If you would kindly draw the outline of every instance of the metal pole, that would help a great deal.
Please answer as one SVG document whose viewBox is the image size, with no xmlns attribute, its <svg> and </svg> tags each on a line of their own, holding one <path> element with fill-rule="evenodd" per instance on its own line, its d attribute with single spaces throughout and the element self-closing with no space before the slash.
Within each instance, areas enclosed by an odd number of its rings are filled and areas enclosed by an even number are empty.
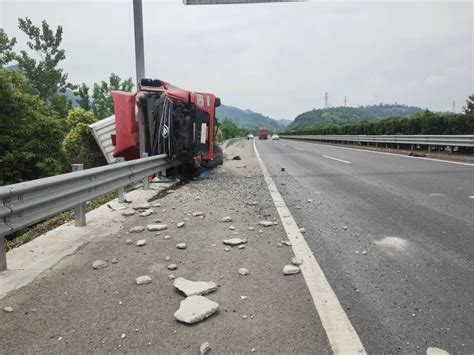
<svg viewBox="0 0 474 355">
<path fill-rule="evenodd" d="M 1 236 L 0 239 L 0 271 L 3 271 L 7 269 L 6 250 L 6 244 L 4 236 Z"/>
<path fill-rule="evenodd" d="M 141 79 L 145 78 L 144 46 L 143 22 L 142 9 L 142 0 L 133 0 L 134 26 L 135 49 L 136 71 L 136 75 L 137 91 L 141 82 Z M 145 152 L 145 142 L 144 123 L 142 115 L 137 115 L 137 121 L 139 130 L 139 149 L 140 155 Z"/>
<path fill-rule="evenodd" d="M 147 176 L 143 179 L 144 189 L 144 190 L 148 190 L 150 186 L 149 187 L 149 183 L 148 176 Z M 142 153 L 141 157 L 143 158 L 147 158 L 148 157 L 148 153 Z"/>
<path fill-rule="evenodd" d="M 125 198 L 124 187 L 121 187 L 117 189 L 118 197 L 118 202 L 121 203 L 125 203 Z M 117 163 L 120 163 L 125 161 L 126 160 L 122 157 L 118 157 L 117 159 Z"/>
<path fill-rule="evenodd" d="M 85 205 L 85 203 L 80 203 L 74 207 L 75 217 L 75 226 L 77 227 L 81 227 L 86 226 Z M 78 171 L 82 171 L 84 166 L 83 164 L 72 164 L 72 171 L 74 172 Z"/>
</svg>

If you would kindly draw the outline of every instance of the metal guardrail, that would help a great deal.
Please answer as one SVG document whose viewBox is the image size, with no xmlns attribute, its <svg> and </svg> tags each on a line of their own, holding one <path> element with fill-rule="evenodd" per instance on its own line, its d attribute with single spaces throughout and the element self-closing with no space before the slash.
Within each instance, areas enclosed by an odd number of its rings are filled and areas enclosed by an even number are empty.
<svg viewBox="0 0 474 355">
<path fill-rule="evenodd" d="M 124 162 L 120 162 L 110 165 L 88 169 L 6 186 L 0 187 L 0 270 L 6 269 L 5 243 L 4 236 L 29 226 L 64 211 L 81 205 L 87 201 L 117 189 L 121 193 L 123 187 L 130 183 L 147 177 L 163 170 L 171 168 L 180 164 L 179 160 L 170 161 L 165 154 L 161 155 Z"/>
<path fill-rule="evenodd" d="M 423 145 L 432 146 L 470 147 L 474 147 L 474 135 L 281 135 L 280 138 L 291 139 L 325 141 L 356 142 L 362 142 L 388 144 Z"/>
</svg>

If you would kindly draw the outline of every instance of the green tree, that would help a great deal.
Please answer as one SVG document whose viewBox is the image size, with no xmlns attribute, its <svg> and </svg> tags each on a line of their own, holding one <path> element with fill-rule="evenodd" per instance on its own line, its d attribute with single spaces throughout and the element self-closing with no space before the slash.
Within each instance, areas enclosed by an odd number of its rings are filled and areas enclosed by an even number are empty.
<svg viewBox="0 0 474 355">
<path fill-rule="evenodd" d="M 60 48 L 63 30 L 59 25 L 54 32 L 44 20 L 41 28 L 34 25 L 30 19 L 26 17 L 25 19 L 19 18 L 19 29 L 25 33 L 29 39 L 27 43 L 28 48 L 36 53 L 39 58 L 38 60 L 32 57 L 23 49 L 20 55 L 16 55 L 16 59 L 19 67 L 25 74 L 31 86 L 36 89 L 40 98 L 49 103 L 52 97 L 57 95 L 58 90 L 64 91 L 66 87 L 71 86 L 66 83 L 67 75 L 58 66 L 61 61 L 65 59 L 65 50 Z"/>
<path fill-rule="evenodd" d="M 93 88 L 92 99 L 92 103 L 91 107 L 93 111 L 99 119 L 103 119 L 112 115 L 114 111 L 113 100 L 110 92 L 114 90 L 126 91 L 128 92 L 132 91 L 134 85 L 131 77 L 126 80 L 122 80 L 117 74 L 112 73 L 110 77 L 108 82 L 103 81 L 99 84 L 94 84 Z"/>
<path fill-rule="evenodd" d="M 77 102 L 81 108 L 87 111 L 91 110 L 90 97 L 89 92 L 90 88 L 84 83 L 83 83 L 76 89 L 77 90 L 73 93 L 78 97 Z"/>
<path fill-rule="evenodd" d="M 463 111 L 467 114 L 472 113 L 470 114 L 474 113 L 474 94 L 471 94 L 466 101 L 466 105 L 467 106 L 463 107 Z"/>
<path fill-rule="evenodd" d="M 96 116 L 91 112 L 77 107 L 76 109 L 70 110 L 66 120 L 70 128 L 69 132 L 62 143 L 62 147 L 66 155 L 69 164 L 78 163 L 84 164 L 86 168 L 89 168 L 106 164 L 104 157 L 100 151 L 88 125 L 89 125 L 97 121 Z"/>
<path fill-rule="evenodd" d="M 5 65 L 12 61 L 15 57 L 15 55 L 12 49 L 16 43 L 16 38 L 9 39 L 7 35 L 5 34 L 3 29 L 0 29 L 0 69 Z"/>
<path fill-rule="evenodd" d="M 9 69 L 0 69 L 0 185 L 15 183 L 39 178 L 57 174 L 64 170 L 65 158 L 60 146 L 64 135 L 61 125 L 61 120 L 57 119 L 51 111 L 38 96 L 34 95 L 36 91 L 30 85 L 23 74 Z"/>
</svg>

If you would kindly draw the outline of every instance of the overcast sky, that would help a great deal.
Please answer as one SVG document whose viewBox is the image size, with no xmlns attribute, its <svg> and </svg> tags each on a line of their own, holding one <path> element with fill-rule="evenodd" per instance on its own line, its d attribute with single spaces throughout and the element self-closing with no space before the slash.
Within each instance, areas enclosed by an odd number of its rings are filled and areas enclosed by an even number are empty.
<svg viewBox="0 0 474 355">
<path fill-rule="evenodd" d="M 221 97 L 224 104 L 251 109 L 272 117 L 293 119 L 299 113 L 324 106 L 324 92 L 328 92 L 330 106 L 341 106 L 346 95 L 349 106 L 395 102 L 438 110 L 451 110 L 454 99 L 459 112 L 468 94 L 473 93 L 473 6 L 471 1 L 460 2 L 450 1 L 423 2 L 401 1 L 394 2 L 328 1 L 248 5 L 184 6 L 181 0 L 143 0 L 145 42 L 146 76 L 168 81 L 186 89 L 211 92 Z M 91 84 L 107 78 L 112 71 L 123 77 L 135 77 L 132 0 L 98 1 L 18 1 L 0 0 L 0 25 L 8 35 L 17 37 L 20 49 L 27 40 L 17 29 L 17 17 L 29 16 L 37 25 L 44 19 L 51 25 L 64 27 L 63 41 L 67 59 L 62 64 L 71 82 Z"/>
</svg>

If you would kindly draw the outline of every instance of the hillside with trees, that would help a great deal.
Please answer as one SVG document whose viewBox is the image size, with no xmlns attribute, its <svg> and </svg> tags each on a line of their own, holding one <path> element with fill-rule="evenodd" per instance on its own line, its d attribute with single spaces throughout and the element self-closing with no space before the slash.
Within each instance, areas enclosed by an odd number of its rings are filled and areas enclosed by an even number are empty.
<svg viewBox="0 0 474 355">
<path fill-rule="evenodd" d="M 224 120 L 222 119 L 227 118 L 234 122 L 237 127 L 242 128 L 249 129 L 247 130 L 255 135 L 259 127 L 267 127 L 270 133 L 277 132 L 286 129 L 288 122 L 287 120 L 282 120 L 280 121 L 249 110 L 243 110 L 236 107 L 230 106 L 222 105 L 216 109 L 216 115 L 219 120 Z"/>
<path fill-rule="evenodd" d="M 365 121 L 371 122 L 390 117 L 407 117 L 423 110 L 418 107 L 409 106 L 394 104 L 395 105 L 381 104 L 379 105 L 352 107 L 335 107 L 320 109 L 315 109 L 303 113 L 297 116 L 292 123 L 288 124 L 288 129 L 295 129 L 299 130 L 308 128 L 312 126 L 324 124 L 339 125 L 345 125 Z"/>
</svg>

